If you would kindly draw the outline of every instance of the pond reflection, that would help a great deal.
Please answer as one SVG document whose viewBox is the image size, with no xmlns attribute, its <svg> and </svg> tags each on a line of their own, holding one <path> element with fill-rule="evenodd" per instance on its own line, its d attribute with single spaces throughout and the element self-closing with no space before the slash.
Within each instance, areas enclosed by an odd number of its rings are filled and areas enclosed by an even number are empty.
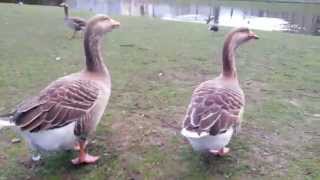
<svg viewBox="0 0 320 180">
<path fill-rule="evenodd" d="M 205 3 L 178 3 L 179 1 L 158 0 L 156 2 L 144 0 L 84 0 L 68 0 L 68 2 L 72 8 L 92 11 L 98 13 L 103 13 L 113 15 L 146 16 L 160 18 L 166 20 L 200 23 L 206 23 L 210 16 L 211 24 L 217 24 L 223 26 L 230 26 L 234 27 L 241 26 L 247 26 L 253 29 L 256 29 L 270 31 L 284 31 L 298 33 L 305 33 L 315 35 L 320 35 L 320 4 L 295 4 L 273 3 L 243 3 L 223 1 L 218 2 L 214 1 Z"/>
</svg>

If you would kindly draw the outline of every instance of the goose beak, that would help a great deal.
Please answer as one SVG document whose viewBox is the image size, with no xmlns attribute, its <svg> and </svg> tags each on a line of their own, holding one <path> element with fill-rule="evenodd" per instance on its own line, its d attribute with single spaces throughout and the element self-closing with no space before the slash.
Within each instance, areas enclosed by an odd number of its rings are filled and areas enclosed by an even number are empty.
<svg viewBox="0 0 320 180">
<path fill-rule="evenodd" d="M 119 28 L 120 26 L 120 22 L 119 22 L 115 20 L 111 19 L 111 24 L 113 28 Z"/>
<path fill-rule="evenodd" d="M 249 33 L 249 37 L 253 39 L 259 39 L 259 35 L 258 37 L 254 32 L 250 31 Z"/>
</svg>

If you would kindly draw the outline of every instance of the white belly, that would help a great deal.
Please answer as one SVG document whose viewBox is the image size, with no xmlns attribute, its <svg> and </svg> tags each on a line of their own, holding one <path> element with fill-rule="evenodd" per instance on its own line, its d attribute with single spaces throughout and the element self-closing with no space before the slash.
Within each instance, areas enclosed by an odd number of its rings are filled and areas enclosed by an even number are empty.
<svg viewBox="0 0 320 180">
<path fill-rule="evenodd" d="M 59 128 L 51 130 L 36 132 L 38 133 L 22 132 L 23 137 L 28 141 L 28 142 L 31 146 L 33 148 L 44 151 L 52 151 L 64 149 L 71 149 L 73 148 L 75 144 L 77 139 L 75 135 L 74 134 L 74 129 L 75 123 L 70 123 L 70 124 L 64 127 Z"/>
<path fill-rule="evenodd" d="M 189 131 L 184 128 L 183 130 L 182 128 L 181 134 L 187 138 L 194 150 L 204 152 L 210 150 L 218 150 L 226 146 L 230 141 L 234 130 L 231 126 L 225 133 L 214 136 L 210 135 L 207 133 L 198 135 L 198 133 Z"/>
</svg>

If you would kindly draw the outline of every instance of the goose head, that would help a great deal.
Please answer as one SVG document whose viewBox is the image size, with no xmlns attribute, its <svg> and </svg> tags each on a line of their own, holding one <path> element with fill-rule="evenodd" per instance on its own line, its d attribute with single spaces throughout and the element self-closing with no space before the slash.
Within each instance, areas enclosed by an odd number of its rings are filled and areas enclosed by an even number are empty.
<svg viewBox="0 0 320 180">
<path fill-rule="evenodd" d="M 259 37 L 253 32 L 248 28 L 244 27 L 240 27 L 233 30 L 227 35 L 227 40 L 228 38 L 229 42 L 233 44 L 235 48 L 236 48 L 242 44 L 251 40 L 255 39 L 259 39 Z"/>
<path fill-rule="evenodd" d="M 60 7 L 68 7 L 68 4 L 67 4 L 63 2 L 64 3 L 59 4 Z"/>
<path fill-rule="evenodd" d="M 87 25 L 87 31 L 95 32 L 96 35 L 103 35 L 108 32 L 111 32 L 112 30 L 120 27 L 120 22 L 117 21 L 105 15 L 97 15 L 90 19 Z"/>
</svg>

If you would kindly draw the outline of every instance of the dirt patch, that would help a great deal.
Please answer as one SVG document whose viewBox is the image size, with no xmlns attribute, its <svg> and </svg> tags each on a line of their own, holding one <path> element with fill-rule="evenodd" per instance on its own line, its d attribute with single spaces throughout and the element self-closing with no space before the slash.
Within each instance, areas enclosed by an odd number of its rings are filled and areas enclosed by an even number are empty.
<svg viewBox="0 0 320 180">
<path fill-rule="evenodd" d="M 273 92 L 273 90 L 267 88 L 267 84 L 261 81 L 257 80 L 247 80 L 243 82 L 240 82 L 244 92 L 246 96 L 246 102 L 248 102 L 255 103 L 264 99 L 265 98 L 267 98 L 263 95 Z"/>
<path fill-rule="evenodd" d="M 250 167 L 251 173 L 261 175 L 266 175 L 276 173 L 277 176 L 282 176 L 286 174 L 289 166 L 288 157 L 289 155 L 286 149 L 288 145 L 288 141 L 283 139 L 276 134 L 265 131 L 263 129 L 252 126 L 246 124 L 242 126 L 243 128 L 241 134 L 240 132 L 241 139 L 247 139 L 247 142 L 249 142 L 248 154 L 249 154 L 248 160 Z"/>
<path fill-rule="evenodd" d="M 249 123 L 245 123 L 239 136 L 240 140 L 243 141 L 249 142 L 248 153 L 248 160 L 247 162 L 250 166 L 250 172 L 254 174 L 263 176 L 268 175 L 279 177 L 282 176 L 286 176 L 291 166 L 293 161 L 303 158 L 307 158 L 308 155 L 305 154 L 305 148 L 302 142 L 306 142 L 310 141 L 312 137 L 308 135 L 306 135 L 302 129 L 298 129 L 292 130 L 290 134 L 281 134 L 274 132 L 270 132 L 265 130 L 261 127 L 257 127 Z M 311 142 L 315 142 L 314 140 Z"/>
</svg>

